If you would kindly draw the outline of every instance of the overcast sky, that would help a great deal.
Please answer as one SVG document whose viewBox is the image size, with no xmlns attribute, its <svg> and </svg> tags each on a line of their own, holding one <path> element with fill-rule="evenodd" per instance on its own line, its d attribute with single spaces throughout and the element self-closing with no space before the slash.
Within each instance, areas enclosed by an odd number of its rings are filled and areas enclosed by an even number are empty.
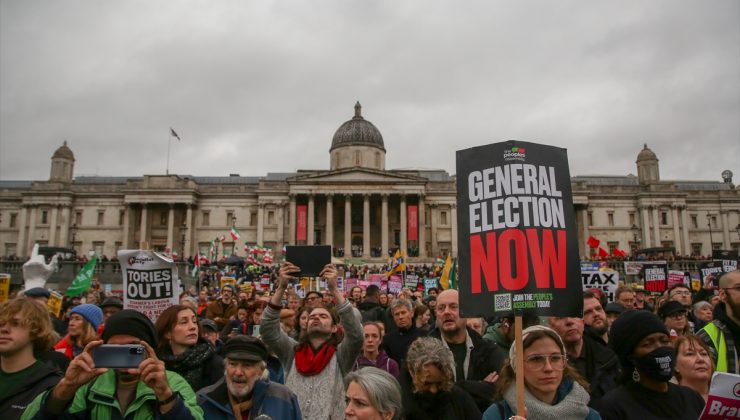
<svg viewBox="0 0 740 420">
<path fill-rule="evenodd" d="M 249 175 L 329 168 L 329 148 L 335 130 L 353 115 L 354 101 L 360 100 L 365 118 L 375 124 L 384 137 L 388 168 L 441 168 L 455 174 L 455 150 L 511 139 L 538 142 L 568 148 L 571 175 L 636 173 L 635 158 L 645 142 L 660 157 L 661 179 L 719 180 L 722 169 L 731 169 L 740 184 L 740 4 L 737 0 L 695 1 L 552 1 L 309 0 L 301 1 L 4 1 L 0 1 L 0 180 L 48 180 L 51 154 L 65 139 L 76 155 L 75 175 L 135 176 L 165 173 L 169 126 L 174 128 L 183 141 L 172 143 L 170 172 L 203 176 Z"/>
</svg>

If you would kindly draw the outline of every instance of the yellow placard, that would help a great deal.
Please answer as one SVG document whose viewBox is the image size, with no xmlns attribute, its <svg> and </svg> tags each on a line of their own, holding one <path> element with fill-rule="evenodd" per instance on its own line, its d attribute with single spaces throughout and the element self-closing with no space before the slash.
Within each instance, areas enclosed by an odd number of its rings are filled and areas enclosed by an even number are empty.
<svg viewBox="0 0 740 420">
<path fill-rule="evenodd" d="M 52 291 L 48 300 L 47 304 L 49 311 L 59 318 L 60 314 L 62 305 L 62 296 L 59 292 Z"/>
<path fill-rule="evenodd" d="M 222 276 L 220 280 L 220 288 L 223 289 L 226 284 L 233 284 L 235 287 L 236 285 L 236 280 L 234 277 L 226 276 Z"/>
<path fill-rule="evenodd" d="M 9 294 L 11 277 L 10 274 L 0 273 L 0 302 L 3 302 L 9 298 Z"/>
<path fill-rule="evenodd" d="M 248 294 L 252 292 L 252 284 L 250 283 L 244 283 L 240 285 L 240 290 Z"/>
</svg>

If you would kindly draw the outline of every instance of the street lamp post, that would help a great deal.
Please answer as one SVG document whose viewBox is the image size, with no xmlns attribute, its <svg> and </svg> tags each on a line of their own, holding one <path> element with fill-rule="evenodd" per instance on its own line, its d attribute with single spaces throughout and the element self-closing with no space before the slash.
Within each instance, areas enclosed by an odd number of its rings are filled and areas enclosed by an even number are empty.
<svg viewBox="0 0 740 420">
<path fill-rule="evenodd" d="M 710 241 L 710 253 L 713 252 L 713 235 L 711 223 L 711 218 L 707 223 L 709 229 Z"/>
<path fill-rule="evenodd" d="M 76 241 L 76 224 L 74 224 L 71 228 L 71 239 L 70 248 L 76 251 L 75 245 Z"/>
<path fill-rule="evenodd" d="M 185 227 L 184 227 L 182 228 L 181 229 L 182 233 L 181 234 L 181 250 L 180 252 L 182 253 L 181 258 L 183 261 L 185 258 L 185 246 L 186 234 Z"/>
</svg>

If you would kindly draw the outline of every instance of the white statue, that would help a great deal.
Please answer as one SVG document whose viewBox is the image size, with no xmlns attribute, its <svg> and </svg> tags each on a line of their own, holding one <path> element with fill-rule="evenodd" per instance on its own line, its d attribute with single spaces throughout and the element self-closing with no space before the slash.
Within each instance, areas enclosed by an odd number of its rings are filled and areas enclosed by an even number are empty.
<svg viewBox="0 0 740 420">
<path fill-rule="evenodd" d="M 44 256 L 38 253 L 39 245 L 35 244 L 30 258 L 23 266 L 23 273 L 25 285 L 24 291 L 36 287 L 45 287 L 45 283 L 57 268 L 57 263 L 58 255 L 53 256 L 50 264 L 46 264 Z"/>
</svg>

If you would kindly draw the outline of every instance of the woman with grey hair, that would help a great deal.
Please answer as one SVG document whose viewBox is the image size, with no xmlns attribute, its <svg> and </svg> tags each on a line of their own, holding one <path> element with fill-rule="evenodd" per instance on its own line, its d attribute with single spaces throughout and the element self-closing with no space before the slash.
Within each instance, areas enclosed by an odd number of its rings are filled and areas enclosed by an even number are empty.
<svg viewBox="0 0 740 420">
<path fill-rule="evenodd" d="M 406 360 L 407 371 L 402 372 L 401 383 L 403 407 L 403 418 L 407 420 L 424 419 L 481 419 L 481 414 L 471 396 L 461 388 L 454 384 L 454 374 L 455 366 L 452 352 L 438 339 L 430 337 L 423 337 L 414 341 L 409 348 Z"/>
<path fill-rule="evenodd" d="M 695 333 L 702 329 L 706 325 L 712 322 L 713 318 L 713 307 L 711 303 L 707 301 L 702 300 L 697 302 L 693 306 L 692 310 L 694 321 L 694 331 Z"/>
<path fill-rule="evenodd" d="M 366 367 L 356 371 L 351 372 L 345 376 L 345 398 L 346 404 L 345 419 L 360 420 L 369 420 L 373 419 L 394 420 L 400 419 L 401 407 L 401 392 L 399 384 L 394 377 L 387 372 L 374 367 Z"/>
</svg>

